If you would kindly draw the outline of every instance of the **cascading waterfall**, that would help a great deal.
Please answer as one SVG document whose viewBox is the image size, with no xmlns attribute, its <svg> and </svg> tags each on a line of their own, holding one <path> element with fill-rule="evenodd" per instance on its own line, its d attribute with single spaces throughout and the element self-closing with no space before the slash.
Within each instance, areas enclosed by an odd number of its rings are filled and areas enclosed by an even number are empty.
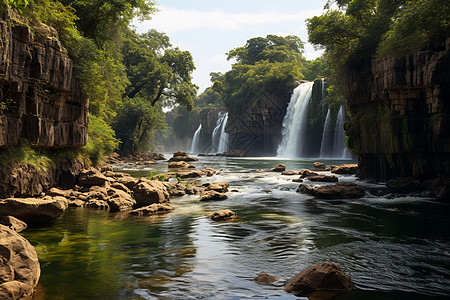
<svg viewBox="0 0 450 300">
<path fill-rule="evenodd" d="M 302 156 L 302 143 L 305 142 L 306 130 L 305 130 L 307 119 L 307 112 L 312 93 L 313 82 L 307 82 L 301 84 L 295 88 L 290 100 L 285 117 L 284 116 L 282 131 L 282 140 L 278 147 L 277 152 L 277 157 L 286 157 L 293 158 Z"/>
<path fill-rule="evenodd" d="M 212 153 L 222 153 L 227 151 L 228 145 L 228 134 L 225 132 L 225 128 L 227 124 L 228 117 L 228 113 L 226 113 L 220 112 L 218 116 L 217 122 L 212 134 Z"/>
<path fill-rule="evenodd" d="M 320 158 L 327 158 L 331 157 L 331 152 L 333 151 L 332 146 L 333 146 L 331 138 L 332 138 L 331 117 L 331 113 L 329 108 L 328 110 L 324 125 L 324 129 L 323 129 L 321 145 L 320 152 Z"/>
<path fill-rule="evenodd" d="M 225 131 L 228 119 L 228 113 L 225 113 L 221 128 L 219 140 L 219 143 L 218 152 L 221 153 L 228 151 L 228 148 L 229 136 Z"/>
<path fill-rule="evenodd" d="M 200 152 L 200 135 L 202 128 L 202 124 L 200 124 L 198 128 L 195 132 L 192 140 L 191 149 L 190 153 L 196 153 Z"/>
<path fill-rule="evenodd" d="M 345 119 L 345 115 L 344 111 L 343 106 L 341 106 L 338 113 L 336 121 L 335 131 L 333 151 L 333 157 L 336 158 L 351 158 L 351 154 L 346 147 L 345 142 L 345 134 L 343 126 Z"/>
</svg>

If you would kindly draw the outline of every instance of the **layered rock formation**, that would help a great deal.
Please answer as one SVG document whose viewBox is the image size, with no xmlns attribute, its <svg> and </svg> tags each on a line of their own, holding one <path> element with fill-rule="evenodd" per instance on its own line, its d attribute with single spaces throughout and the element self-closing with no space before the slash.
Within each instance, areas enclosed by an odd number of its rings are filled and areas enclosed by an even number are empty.
<svg viewBox="0 0 450 300">
<path fill-rule="evenodd" d="M 35 146 L 46 148 L 71 148 L 85 146 L 87 139 L 87 97 L 73 73 L 73 64 L 66 51 L 59 42 L 57 32 L 53 29 L 44 25 L 39 28 L 40 39 L 36 38 L 29 27 L 19 21 L 8 11 L 7 7 L 2 7 L 3 15 L 0 21 L 0 99 L 1 103 L 0 116 L 0 147 L 15 146 L 19 144 L 20 139 L 25 139 Z"/>
<path fill-rule="evenodd" d="M 346 131 L 349 136 L 348 147 L 359 156 L 359 175 L 363 178 L 374 178 L 380 180 L 385 180 L 395 177 L 409 177 L 424 179 L 450 175 L 450 107 L 448 101 L 450 97 L 450 37 L 447 40 L 411 55 L 398 58 L 390 58 L 379 62 L 375 61 L 368 62 L 357 69 L 353 68 L 348 73 L 345 84 L 351 120 L 346 124 Z"/>
</svg>

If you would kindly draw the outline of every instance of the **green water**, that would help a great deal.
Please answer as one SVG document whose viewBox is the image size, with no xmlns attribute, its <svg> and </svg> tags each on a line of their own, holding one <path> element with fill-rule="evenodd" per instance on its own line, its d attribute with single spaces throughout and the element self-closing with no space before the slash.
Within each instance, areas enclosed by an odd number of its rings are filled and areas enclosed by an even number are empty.
<svg viewBox="0 0 450 300">
<path fill-rule="evenodd" d="M 272 167 L 281 161 L 273 159 L 202 158 L 197 167 L 211 166 L 220 171 L 217 176 L 199 179 L 205 182 L 229 182 L 231 186 L 228 201 L 200 203 L 194 195 L 171 199 L 175 210 L 169 214 L 142 218 L 87 209 L 70 209 L 47 227 L 29 229 L 22 234 L 36 247 L 43 272 L 35 299 L 297 299 L 283 292 L 282 283 L 309 265 L 326 261 L 338 263 L 345 272 L 350 274 L 358 290 L 336 298 L 340 300 L 369 299 L 446 299 L 450 297 L 450 233 L 449 206 L 421 196 L 407 196 L 389 195 L 380 198 L 369 192 L 363 199 L 326 201 L 295 193 L 297 185 L 290 177 L 270 172 L 256 172 L 256 169 Z M 214 222 L 209 219 L 209 213 L 226 207 L 238 213 L 238 219 L 230 222 Z M 281 281 L 274 286 L 257 285 L 252 279 L 262 271 L 281 277 Z M 284 161 L 290 169 L 311 168 L 313 161 Z M 383 186 L 360 182 L 372 191 L 382 190 Z M 161 162 L 152 169 L 164 171 L 168 163 Z M 151 169 L 128 169 L 141 176 Z M 356 181 L 355 176 L 340 176 L 341 181 Z"/>
</svg>

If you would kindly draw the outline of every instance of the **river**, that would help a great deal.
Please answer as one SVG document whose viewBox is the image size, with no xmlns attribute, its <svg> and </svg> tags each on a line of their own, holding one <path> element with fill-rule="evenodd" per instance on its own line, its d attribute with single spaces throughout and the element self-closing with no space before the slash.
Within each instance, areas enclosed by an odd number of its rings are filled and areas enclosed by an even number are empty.
<svg viewBox="0 0 450 300">
<path fill-rule="evenodd" d="M 365 198 L 354 200 L 322 200 L 294 192 L 299 184 L 291 182 L 294 177 L 271 172 L 260 172 L 256 170 L 270 168 L 281 162 L 287 165 L 287 170 L 313 169 L 313 160 L 285 160 L 274 158 L 245 158 L 201 157 L 196 168 L 207 166 L 220 171 L 215 176 L 198 179 L 203 182 L 230 182 L 229 200 L 203 203 L 197 201 L 198 196 L 186 196 L 170 199 L 176 210 L 168 214 L 142 218 L 87 209 L 69 209 L 62 216 L 46 227 L 29 229 L 22 233 L 37 249 L 42 271 L 39 287 L 34 299 L 265 299 L 306 299 L 283 293 L 283 282 L 313 264 L 329 261 L 339 264 L 345 273 L 349 273 L 358 290 L 333 299 L 340 300 L 368 299 L 379 300 L 449 299 L 450 292 L 450 205 L 438 202 L 425 196 L 403 196 L 383 193 L 384 185 L 358 181 L 355 176 L 338 175 L 340 181 L 356 181 L 370 189 Z M 238 218 L 228 222 L 214 222 L 209 219 L 209 213 L 227 208 L 238 213 Z M 167 171 L 167 162 L 160 162 L 149 169 L 135 169 L 122 165 L 115 168 L 140 176 L 149 175 L 151 170 Z M 252 280 L 262 271 L 281 277 L 279 283 L 273 286 L 259 285 Z M 336 165 L 343 161 L 321 161 Z"/>
</svg>

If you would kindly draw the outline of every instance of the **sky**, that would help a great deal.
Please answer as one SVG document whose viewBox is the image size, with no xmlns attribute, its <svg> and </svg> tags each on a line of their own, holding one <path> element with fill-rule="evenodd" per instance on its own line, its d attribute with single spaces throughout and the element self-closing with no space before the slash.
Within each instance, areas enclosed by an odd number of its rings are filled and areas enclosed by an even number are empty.
<svg viewBox="0 0 450 300">
<path fill-rule="evenodd" d="M 322 14 L 326 0 L 227 0 L 223 1 L 205 0 L 156 0 L 158 11 L 150 20 L 134 24 L 138 33 L 144 33 L 151 29 L 155 29 L 168 35 L 173 46 L 190 51 L 193 56 L 196 69 L 193 74 L 193 82 L 200 87 L 199 92 L 211 85 L 209 72 L 220 72 L 224 73 L 231 69 L 231 61 L 227 61 L 227 52 L 238 47 L 245 46 L 247 39 L 272 34 L 283 36 L 296 35 L 305 43 L 304 55 L 309 61 L 321 56 L 322 51 L 315 51 L 312 45 L 307 43 L 308 39 L 305 19 Z"/>
</svg>

